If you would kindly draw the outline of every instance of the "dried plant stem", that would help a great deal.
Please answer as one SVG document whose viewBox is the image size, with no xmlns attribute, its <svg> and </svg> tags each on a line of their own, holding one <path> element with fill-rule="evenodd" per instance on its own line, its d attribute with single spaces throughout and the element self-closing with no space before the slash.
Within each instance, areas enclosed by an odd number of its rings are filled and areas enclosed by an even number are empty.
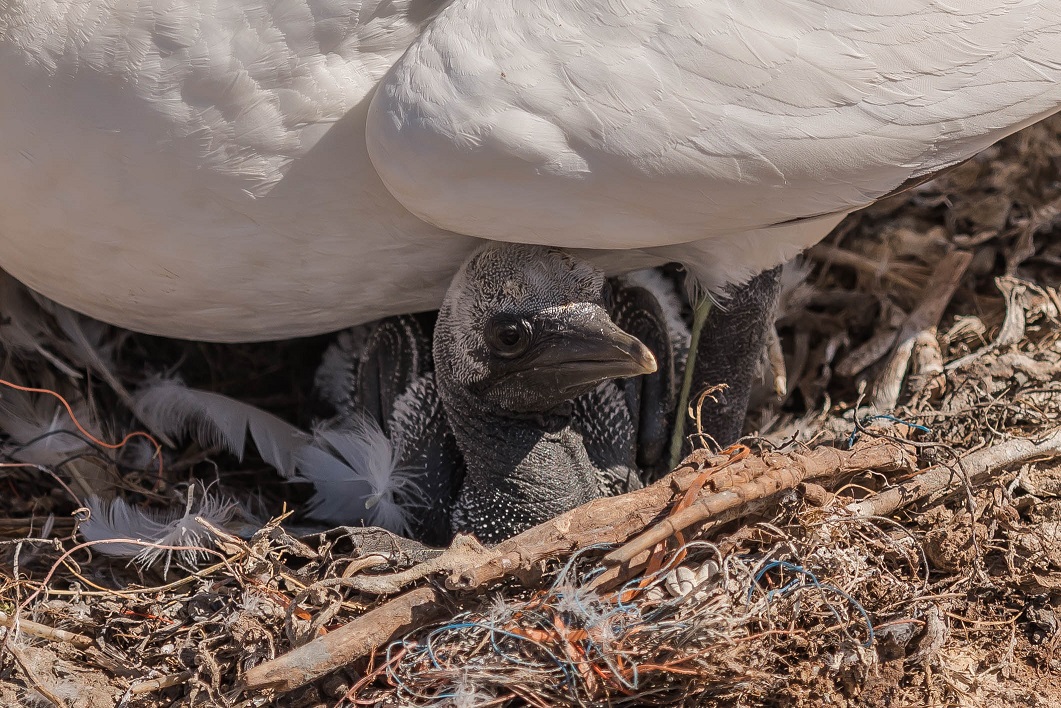
<svg viewBox="0 0 1061 708">
<path fill-rule="evenodd" d="M 890 281 L 901 288 L 912 291 L 919 290 L 918 284 L 912 280 L 900 274 L 894 269 L 882 269 L 880 261 L 853 251 L 842 249 L 826 243 L 820 243 L 808 249 L 807 254 L 813 258 L 835 264 L 851 268 L 873 277 L 878 277 Z"/>
<path fill-rule="evenodd" d="M 0 612 L 0 626 L 15 630 L 17 625 L 17 629 L 28 634 L 50 640 L 69 644 L 79 649 L 86 649 L 94 645 L 94 640 L 90 637 L 51 627 L 27 620 L 20 620 L 16 622 L 15 618 L 3 612 Z"/>
<path fill-rule="evenodd" d="M 713 306 L 713 301 L 704 293 L 697 302 L 694 310 L 692 324 L 690 331 L 690 345 L 685 365 L 676 408 L 677 413 L 671 443 L 669 462 L 671 468 L 676 467 L 681 457 L 681 452 L 685 442 L 685 427 L 687 414 L 691 393 L 699 342 L 704 326 Z"/>
<path fill-rule="evenodd" d="M 340 628 L 276 658 L 250 669 L 245 676 L 245 690 L 271 689 L 281 692 L 291 691 L 383 646 L 405 632 L 424 625 L 434 619 L 442 610 L 438 591 L 431 587 L 422 587 L 410 591 L 370 611 Z"/>
<path fill-rule="evenodd" d="M 453 589 L 474 590 L 494 580 L 533 572 L 542 561 L 602 543 L 621 543 L 655 522 L 696 479 L 716 468 L 708 483 L 713 492 L 686 509 L 662 521 L 606 558 L 619 563 L 639 555 L 687 526 L 721 515 L 726 516 L 739 507 L 796 485 L 809 478 L 826 478 L 857 470 L 893 472 L 910 468 L 910 457 L 897 442 L 875 441 L 851 451 L 823 448 L 808 453 L 772 453 L 764 458 L 749 457 L 735 461 L 703 451 L 695 452 L 675 471 L 650 487 L 618 497 L 596 500 L 489 549 L 460 538 L 443 554 L 401 574 L 349 579 L 348 583 L 381 592 L 394 591 L 433 572 L 448 572 L 447 585 Z M 421 587 L 395 598 L 341 628 L 248 671 L 244 682 L 247 690 L 271 689 L 288 692 L 368 653 L 411 628 L 421 626 L 442 611 L 440 594 L 433 587 Z"/>
<path fill-rule="evenodd" d="M 933 494 L 956 488 L 965 482 L 974 483 L 981 477 L 1004 469 L 1034 457 L 1061 455 L 1061 427 L 1038 440 L 1016 438 L 963 456 L 956 464 L 935 466 L 905 482 L 870 498 L 848 505 L 849 510 L 861 516 L 882 516 Z"/>
<path fill-rule="evenodd" d="M 871 407 L 878 411 L 890 411 L 894 409 L 898 401 L 906 373 L 918 338 L 922 336 L 935 337 L 935 332 L 944 311 L 951 300 L 972 258 L 972 253 L 957 251 L 949 254 L 940 261 L 919 304 L 907 318 L 897 334 L 895 347 L 884 368 L 874 385 L 871 400 Z"/>
<path fill-rule="evenodd" d="M 188 681 L 194 675 L 189 671 L 177 673 L 145 681 L 131 686 L 129 690 L 130 695 L 137 696 L 162 690 Z"/>
</svg>

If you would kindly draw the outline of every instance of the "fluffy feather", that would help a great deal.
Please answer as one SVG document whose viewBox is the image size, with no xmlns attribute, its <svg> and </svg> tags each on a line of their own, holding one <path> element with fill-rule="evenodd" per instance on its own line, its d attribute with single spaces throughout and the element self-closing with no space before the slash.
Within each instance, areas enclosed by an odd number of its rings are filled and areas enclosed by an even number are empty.
<svg viewBox="0 0 1061 708">
<path fill-rule="evenodd" d="M 78 430 L 64 408 L 51 396 L 34 396 L 5 387 L 0 390 L 0 429 L 16 447 L 10 454 L 17 460 L 40 465 L 55 465 L 90 450 L 91 446 Z M 90 409 L 82 402 L 72 401 L 75 414 L 84 427 L 98 437 L 97 425 Z"/>
<path fill-rule="evenodd" d="M 199 516 L 212 525 L 222 527 L 232 519 L 237 507 L 233 501 L 219 497 L 212 497 L 205 490 L 196 495 L 197 486 L 189 489 L 187 504 L 183 511 L 146 511 L 130 505 L 119 497 L 108 503 L 97 497 L 88 498 L 86 504 L 92 515 L 78 528 L 87 541 L 116 541 L 94 545 L 94 550 L 108 555 L 131 558 L 142 567 L 148 567 L 165 558 L 163 574 L 166 575 L 174 556 L 187 565 L 193 565 L 208 556 L 205 549 L 214 548 L 214 534 L 196 520 Z M 159 544 L 160 548 L 120 542 L 123 540 L 137 540 Z M 188 546 L 177 552 L 160 546 Z"/>
<path fill-rule="evenodd" d="M 176 436 L 190 434 L 203 445 L 219 445 L 239 457 L 243 455 L 248 431 L 263 460 L 272 465 L 286 478 L 294 477 L 296 451 L 308 441 L 310 436 L 270 413 L 220 394 L 189 388 L 179 380 L 159 378 L 148 383 L 135 394 L 135 410 L 138 416 L 154 429 Z"/>
<path fill-rule="evenodd" d="M 471 677 L 467 671 L 462 671 L 449 690 L 441 692 L 446 696 L 435 702 L 429 704 L 429 708 L 473 708 L 477 706 L 488 705 L 496 701 L 495 690 Z"/>
<path fill-rule="evenodd" d="M 301 475 L 315 485 L 316 493 L 309 503 L 308 514 L 314 518 L 336 524 L 364 524 L 382 527 L 399 534 L 408 535 L 410 531 L 409 513 L 424 497 L 416 482 L 412 470 L 401 466 L 401 448 L 390 441 L 374 420 L 363 416 L 355 421 L 348 430 L 320 430 L 313 443 L 300 449 L 295 459 Z"/>
<path fill-rule="evenodd" d="M 325 352 L 315 374 L 314 387 L 322 399 L 333 406 L 336 411 L 349 411 L 352 407 L 351 391 L 355 383 L 358 360 L 361 356 L 367 339 L 368 327 L 355 327 L 340 333 Z"/>
</svg>

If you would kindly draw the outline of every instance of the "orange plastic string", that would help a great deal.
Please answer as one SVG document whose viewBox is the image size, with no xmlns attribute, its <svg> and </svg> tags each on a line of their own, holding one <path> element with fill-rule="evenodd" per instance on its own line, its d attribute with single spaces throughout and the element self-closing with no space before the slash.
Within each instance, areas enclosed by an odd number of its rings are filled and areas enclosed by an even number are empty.
<svg viewBox="0 0 1061 708">
<path fill-rule="evenodd" d="M 126 435 L 119 443 L 115 444 L 108 443 L 97 438 L 82 425 L 75 414 L 71 405 L 62 395 L 49 389 L 29 387 L 22 386 L 0 378 L 0 384 L 21 392 L 50 395 L 60 401 L 77 430 L 89 440 L 95 444 L 105 449 L 114 450 L 120 449 L 129 443 L 133 438 L 140 437 L 147 439 L 154 447 L 159 466 L 158 473 L 158 481 L 161 482 L 163 473 L 163 463 L 160 444 L 149 434 L 141 431 L 135 431 Z"/>
</svg>

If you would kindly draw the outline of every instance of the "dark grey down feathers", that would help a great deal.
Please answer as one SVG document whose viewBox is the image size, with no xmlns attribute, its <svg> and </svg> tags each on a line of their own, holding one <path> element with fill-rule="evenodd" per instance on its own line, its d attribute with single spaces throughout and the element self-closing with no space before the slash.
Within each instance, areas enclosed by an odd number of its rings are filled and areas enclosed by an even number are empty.
<svg viewBox="0 0 1061 708">
<path fill-rule="evenodd" d="M 342 418 L 372 417 L 392 442 L 402 466 L 417 475 L 419 490 L 409 497 L 412 535 L 429 544 L 443 544 L 456 532 L 472 533 L 484 543 L 495 543 L 592 499 L 636 489 L 662 469 L 670 434 L 676 382 L 689 341 L 677 312 L 663 312 L 679 302 L 661 277 L 648 275 L 608 282 L 599 271 L 561 251 L 529 246 L 494 244 L 474 253 L 455 278 L 433 328 L 428 316 L 390 318 L 357 330 L 329 354 L 328 373 L 317 381 Z"/>
</svg>

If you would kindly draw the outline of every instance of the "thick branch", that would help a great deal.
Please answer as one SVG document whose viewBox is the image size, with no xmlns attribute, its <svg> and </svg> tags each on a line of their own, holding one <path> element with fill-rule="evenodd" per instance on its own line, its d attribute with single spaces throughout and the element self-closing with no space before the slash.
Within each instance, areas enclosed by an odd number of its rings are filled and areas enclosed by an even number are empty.
<svg viewBox="0 0 1061 708">
<path fill-rule="evenodd" d="M 594 545 L 622 543 L 658 520 L 700 474 L 714 470 L 705 488 L 713 492 L 686 510 L 661 523 L 648 547 L 694 522 L 707 520 L 715 514 L 730 514 L 735 508 L 812 478 L 824 478 L 859 470 L 890 472 L 909 468 L 910 460 L 900 445 L 887 441 L 875 441 L 848 452 L 826 447 L 807 453 L 770 454 L 764 459 L 752 457 L 728 464 L 729 458 L 698 451 L 689 456 L 677 470 L 649 487 L 621 496 L 596 500 L 531 529 L 489 550 L 461 537 L 440 556 L 406 572 L 385 576 L 365 576 L 360 584 L 374 592 L 397 592 L 403 585 L 435 572 L 448 572 L 447 584 L 451 589 L 475 590 L 490 582 L 534 570 L 541 563 Z M 245 680 L 246 689 L 289 691 L 350 662 L 439 614 L 443 608 L 437 590 L 424 586 L 401 595 L 339 629 L 248 671 Z"/>
<path fill-rule="evenodd" d="M 911 468 L 912 462 L 904 450 L 897 444 L 885 441 L 878 441 L 851 451 L 844 451 L 827 447 L 818 448 L 808 453 L 770 454 L 762 458 L 753 458 L 743 461 L 748 469 L 761 468 L 751 478 L 726 490 L 703 496 L 686 509 L 671 516 L 647 530 L 631 542 L 605 556 L 605 562 L 626 563 L 686 528 L 780 491 L 793 488 L 810 479 L 833 477 L 842 473 L 867 470 L 889 473 Z"/>
<path fill-rule="evenodd" d="M 395 639 L 402 634 L 423 625 L 438 616 L 442 609 L 438 593 L 433 587 L 420 587 L 396 598 L 341 627 L 285 654 L 250 669 L 245 675 L 245 689 L 250 690 L 274 689 L 280 692 L 287 692 L 306 684 L 367 654 Z"/>
<path fill-rule="evenodd" d="M 960 461 L 948 466 L 935 466 L 899 485 L 867 499 L 848 505 L 849 510 L 861 516 L 885 515 L 930 495 L 952 488 L 956 488 L 967 481 L 972 484 L 984 476 L 1039 456 L 1052 456 L 1061 455 L 1061 429 L 1057 429 L 1038 441 L 1022 438 L 1013 439 L 966 455 Z"/>
<path fill-rule="evenodd" d="M 17 628 L 24 633 L 51 640 L 68 643 L 77 648 L 82 650 L 93 646 L 94 640 L 88 636 L 74 633 L 27 620 L 21 619 L 16 622 L 15 618 L 0 610 L 0 626 L 12 629 Z"/>
</svg>

